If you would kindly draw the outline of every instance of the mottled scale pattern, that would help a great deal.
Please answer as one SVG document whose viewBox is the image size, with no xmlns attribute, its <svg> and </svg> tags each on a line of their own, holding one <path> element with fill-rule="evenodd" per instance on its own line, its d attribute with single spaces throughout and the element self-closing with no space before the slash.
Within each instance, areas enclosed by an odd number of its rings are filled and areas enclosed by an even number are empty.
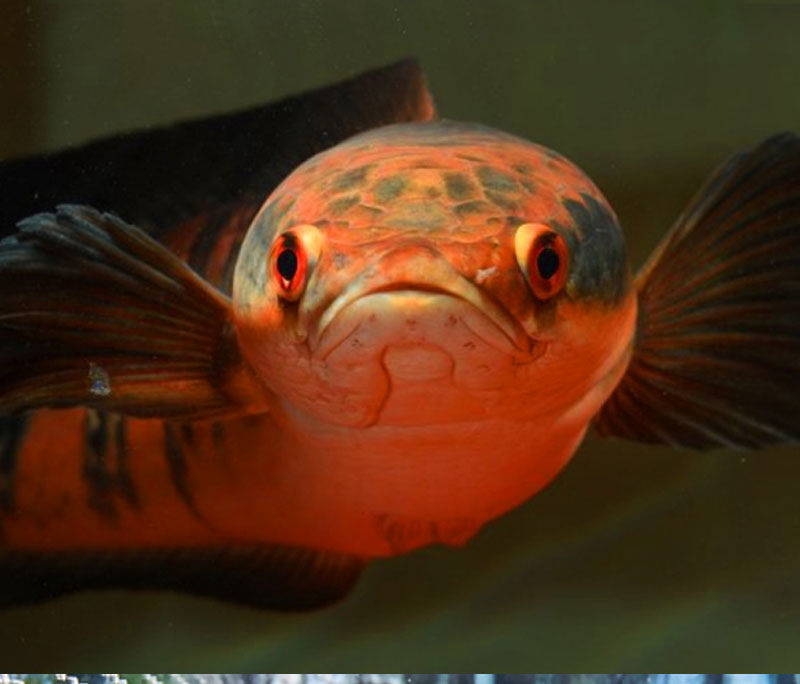
<svg viewBox="0 0 800 684">
<path fill-rule="evenodd" d="M 520 139 L 479 126 L 441 122 L 428 124 L 392 126 L 363 134 L 299 168 L 274 196 L 276 213 L 288 224 L 301 220 L 329 225 L 329 239 L 339 242 L 364 242 L 415 234 L 446 237 L 461 242 L 477 242 L 497 233 L 500 229 L 529 219 L 531 215 L 567 218 L 559 199 L 570 197 L 579 198 L 581 191 L 594 196 L 600 193 L 584 175 L 561 156 Z M 282 221 L 275 224 L 280 231 Z"/>
<path fill-rule="evenodd" d="M 325 249 L 305 296 L 325 300 L 394 247 L 431 245 L 465 276 L 474 279 L 479 272 L 494 274 L 480 285 L 505 304 L 513 315 L 525 319 L 535 305 L 512 250 L 513 233 L 524 222 L 544 222 L 562 234 L 570 248 L 569 276 L 565 290 L 567 296 L 617 303 L 630 286 L 624 238 L 612 211 L 596 186 L 579 168 L 557 153 L 514 136 L 478 125 L 442 121 L 388 126 L 362 134 L 302 164 L 272 195 L 254 225 L 240 273 L 250 292 L 267 291 L 264 257 L 276 234 L 303 222 L 317 225 L 324 234 Z"/>
</svg>

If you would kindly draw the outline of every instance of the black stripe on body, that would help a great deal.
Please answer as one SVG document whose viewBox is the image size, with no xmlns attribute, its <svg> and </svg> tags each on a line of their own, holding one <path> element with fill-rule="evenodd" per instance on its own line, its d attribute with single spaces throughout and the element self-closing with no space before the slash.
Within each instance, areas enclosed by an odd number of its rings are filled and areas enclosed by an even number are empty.
<svg viewBox="0 0 800 684">
<path fill-rule="evenodd" d="M 193 442 L 193 432 L 190 425 L 186 424 L 181 425 L 164 421 L 164 451 L 171 481 L 176 492 L 194 516 L 202 521 L 203 517 L 197 507 L 188 482 L 188 470 L 183 447 L 192 445 L 183 439 L 179 431 L 179 427 L 184 436 L 188 433 L 189 437 Z"/>
<path fill-rule="evenodd" d="M 139 502 L 138 496 L 128 468 L 128 452 L 126 432 L 126 418 L 118 414 L 91 410 L 86 411 L 84 423 L 84 451 L 83 476 L 88 486 L 88 505 L 103 517 L 113 519 L 118 515 L 117 496 L 134 508 L 138 508 Z"/>
<path fill-rule="evenodd" d="M 185 445 L 190 448 L 194 447 L 195 443 L 194 426 L 190 423 L 182 423 L 180 426 L 181 437 Z"/>
<path fill-rule="evenodd" d="M 117 468 L 116 479 L 118 488 L 120 492 L 131 505 L 138 508 L 139 504 L 139 499 L 128 466 L 129 452 L 127 446 L 127 421 L 125 417 L 117 414 L 109 414 L 115 419 L 113 433 L 117 462 Z"/>
<path fill-rule="evenodd" d="M 262 198 L 250 198 L 237 207 L 220 209 L 207 215 L 206 223 L 195 238 L 189 250 L 188 264 L 197 272 L 229 296 L 232 292 L 233 276 L 240 248 L 253 218 L 261 206 Z M 207 272 L 221 241 L 233 233 L 233 237 L 224 260 L 222 273 L 212 275 Z"/>
<path fill-rule="evenodd" d="M 224 211 L 218 211 L 210 214 L 207 221 L 190 248 L 188 263 L 195 271 L 201 274 L 205 274 L 211 256 L 221 235 L 225 230 L 231 220 L 235 220 L 235 213 Z"/>
<path fill-rule="evenodd" d="M 211 430 L 212 442 L 214 450 L 214 454 L 217 456 L 225 456 L 225 431 L 224 424 L 219 421 L 214 421 L 211 425 Z"/>
<path fill-rule="evenodd" d="M 14 483 L 19 451 L 24 439 L 25 433 L 29 420 L 27 415 L 20 416 L 0 416 L 0 511 L 12 511 L 14 503 Z"/>
</svg>

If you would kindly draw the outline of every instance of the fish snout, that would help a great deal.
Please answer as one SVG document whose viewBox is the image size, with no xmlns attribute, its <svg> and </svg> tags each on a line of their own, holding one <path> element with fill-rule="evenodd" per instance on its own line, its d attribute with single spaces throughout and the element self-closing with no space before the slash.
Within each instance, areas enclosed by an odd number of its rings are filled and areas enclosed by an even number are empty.
<svg viewBox="0 0 800 684">
<path fill-rule="evenodd" d="M 384 289 L 412 289 L 423 290 L 429 287 L 434 291 L 445 291 L 454 286 L 461 276 L 434 244 L 427 240 L 418 238 L 406 240 L 387 251 L 366 275 L 365 285 L 368 291 L 380 291 Z"/>
<path fill-rule="evenodd" d="M 435 246 L 424 240 L 413 239 L 393 247 L 356 279 L 326 308 L 308 339 L 314 355 L 324 358 L 358 329 L 370 331 L 369 338 L 382 349 L 393 344 L 418 344 L 448 347 L 448 329 L 459 321 L 486 342 L 508 354 L 517 355 L 529 352 L 533 342 L 521 325 L 504 307 L 459 272 Z"/>
</svg>

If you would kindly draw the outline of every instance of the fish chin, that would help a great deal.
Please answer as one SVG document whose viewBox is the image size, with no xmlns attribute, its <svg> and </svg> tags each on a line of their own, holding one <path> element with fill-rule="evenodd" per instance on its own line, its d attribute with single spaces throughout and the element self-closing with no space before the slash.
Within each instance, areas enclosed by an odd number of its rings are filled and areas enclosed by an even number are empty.
<svg viewBox="0 0 800 684">
<path fill-rule="evenodd" d="M 514 322 L 486 312 L 472 303 L 452 294 L 413 290 L 396 290 L 365 294 L 341 307 L 324 328 L 312 353 L 326 381 L 340 387 L 345 396 L 359 397 L 367 404 L 345 414 L 335 411 L 325 417 L 330 422 L 351 424 L 356 415 L 365 424 L 408 426 L 473 421 L 486 416 L 498 402 L 498 394 L 513 381 L 515 371 L 520 363 L 533 360 L 541 349 L 529 337 L 521 339 Z"/>
</svg>

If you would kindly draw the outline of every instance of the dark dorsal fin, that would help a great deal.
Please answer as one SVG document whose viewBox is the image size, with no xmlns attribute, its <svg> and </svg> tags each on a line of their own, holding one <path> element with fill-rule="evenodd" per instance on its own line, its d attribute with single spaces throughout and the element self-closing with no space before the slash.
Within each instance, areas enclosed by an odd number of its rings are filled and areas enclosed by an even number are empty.
<svg viewBox="0 0 800 684">
<path fill-rule="evenodd" d="M 0 163 L 0 183 L 3 199 L 0 209 L 0 236 L 14 232 L 17 221 L 36 212 L 50 211 L 60 203 L 86 204 L 112 212 L 158 236 L 185 221 L 208 214 L 224 222 L 218 213 L 235 212 L 243 205 L 252 205 L 252 213 L 277 184 L 305 159 L 360 131 L 390 123 L 430 119 L 435 111 L 419 65 L 410 59 L 329 86 L 248 110 L 180 123 L 172 126 L 120 135 L 61 152 Z"/>
<path fill-rule="evenodd" d="M 800 441 L 800 206 L 800 139 L 791 133 L 772 137 L 750 151 L 733 156 L 714 173 L 637 276 L 640 316 L 634 352 L 628 371 L 597 417 L 596 426 L 600 434 L 696 448 L 729 447 L 755 448 L 764 444 Z"/>
<path fill-rule="evenodd" d="M 56 214 L 37 214 L 20 223 L 21 232 L 0 242 L 0 413 L 46 406 L 85 405 L 134 415 L 186 419 L 225 414 L 241 414 L 266 410 L 265 392 L 238 354 L 229 299 L 203 280 L 184 263 L 146 233 L 112 216 L 85 207 L 61 206 Z"/>
<path fill-rule="evenodd" d="M 181 591 L 257 607 L 287 610 L 304 610 L 318 608 L 342 599 L 356 582 L 366 562 L 363 558 L 344 554 L 271 544 L 233 544 L 208 547 L 54 551 L 50 552 L 0 551 L 0 607 L 41 601 L 77 591 L 96 589 L 144 589 Z"/>
</svg>

